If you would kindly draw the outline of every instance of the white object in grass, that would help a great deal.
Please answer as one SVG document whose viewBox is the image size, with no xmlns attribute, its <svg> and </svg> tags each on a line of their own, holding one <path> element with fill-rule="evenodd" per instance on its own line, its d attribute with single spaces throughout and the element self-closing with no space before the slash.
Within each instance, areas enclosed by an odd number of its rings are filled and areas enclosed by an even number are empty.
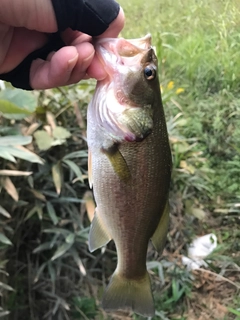
<svg viewBox="0 0 240 320">
<path fill-rule="evenodd" d="M 215 234 L 211 233 L 201 237 L 199 237 L 193 240 L 188 249 L 188 257 L 183 256 L 182 258 L 182 262 L 185 266 L 186 265 L 189 270 L 194 270 L 199 268 L 202 266 L 207 267 L 207 263 L 203 260 L 217 247 L 217 238 Z"/>
</svg>

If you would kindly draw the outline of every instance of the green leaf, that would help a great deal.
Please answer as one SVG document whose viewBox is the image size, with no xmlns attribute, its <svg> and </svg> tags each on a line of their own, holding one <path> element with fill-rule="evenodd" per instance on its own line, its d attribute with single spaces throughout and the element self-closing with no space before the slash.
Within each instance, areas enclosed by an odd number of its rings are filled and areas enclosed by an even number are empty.
<svg viewBox="0 0 240 320">
<path fill-rule="evenodd" d="M 71 170 L 75 173 L 78 179 L 82 182 L 84 182 L 81 170 L 80 169 L 73 161 L 69 160 L 63 160 L 64 163 L 68 165 Z"/>
<path fill-rule="evenodd" d="M 70 249 L 72 245 L 72 243 L 66 243 L 66 242 L 58 248 L 54 254 L 51 259 L 53 261 L 60 257 Z"/>
<path fill-rule="evenodd" d="M 2 282 L 0 282 L 0 290 L 2 288 L 9 291 L 14 291 L 14 289 L 10 286 Z"/>
<path fill-rule="evenodd" d="M 32 137 L 30 136 L 12 135 L 8 135 L 10 136 L 0 137 L 0 146 L 11 146 L 22 145 L 26 145 L 32 142 Z"/>
<path fill-rule="evenodd" d="M 44 243 L 34 249 L 33 252 L 34 254 L 38 253 L 42 251 L 48 250 L 52 248 L 51 243 L 52 242 L 47 242 L 45 243 Z"/>
<path fill-rule="evenodd" d="M 58 126 L 57 126 L 53 129 L 52 133 L 53 137 L 58 140 L 65 140 L 70 137 L 71 137 L 71 133 L 66 129 L 62 127 Z"/>
<path fill-rule="evenodd" d="M 10 311 L 0 311 L 0 317 L 3 317 L 10 314 Z"/>
<path fill-rule="evenodd" d="M 86 276 L 87 273 L 85 268 L 80 258 L 78 253 L 75 249 L 71 249 L 71 253 L 75 262 L 77 265 L 80 271 L 83 276 Z"/>
<path fill-rule="evenodd" d="M 37 106 L 37 97 L 31 92 L 25 91 L 18 89 L 6 89 L 0 92 L 0 112 L 2 113 L 5 118 L 12 119 L 22 119 L 27 116 L 31 114 L 36 110 Z"/>
<path fill-rule="evenodd" d="M 38 130 L 33 134 L 39 149 L 42 150 L 48 150 L 52 145 L 54 141 L 54 139 L 44 130 Z"/>
<path fill-rule="evenodd" d="M 8 210 L 4 209 L 0 204 L 0 214 L 1 214 L 7 218 L 11 218 L 11 215 L 6 211 Z"/>
<path fill-rule="evenodd" d="M 86 158 L 84 157 L 88 157 L 88 153 L 86 151 L 80 150 L 81 151 L 77 151 L 70 153 L 63 157 L 63 160 L 78 158 L 82 157 Z"/>
<path fill-rule="evenodd" d="M 76 234 L 72 233 L 70 234 L 66 237 L 65 241 L 70 244 L 73 244 L 75 239 L 75 235 Z"/>
<path fill-rule="evenodd" d="M 12 162 L 16 163 L 16 159 L 8 152 L 1 149 L 3 148 L 0 146 L 0 157 L 1 157 Z"/>
<path fill-rule="evenodd" d="M 0 262 L 0 269 L 5 269 L 6 265 L 9 261 L 10 260 L 3 260 L 1 261 Z"/>
<path fill-rule="evenodd" d="M 240 317 L 240 310 L 238 310 L 228 307 L 229 312 L 230 312 L 235 315 Z M 239 318 L 235 319 L 238 320 L 238 319 Z"/>
<path fill-rule="evenodd" d="M 27 110 L 25 110 L 10 102 L 9 101 L 0 99 L 0 112 L 6 115 L 7 113 L 7 116 L 6 117 L 11 119 L 11 115 L 14 114 L 20 114 L 18 115 L 24 114 L 22 115 L 26 116 L 31 114 L 31 112 Z"/>
<path fill-rule="evenodd" d="M 36 206 L 34 206 L 28 213 L 26 217 L 25 216 L 24 221 L 26 221 L 31 218 L 34 214 L 38 212 L 38 207 Z"/>
<path fill-rule="evenodd" d="M 46 262 L 44 263 L 40 266 L 38 270 L 35 278 L 34 279 L 34 283 L 36 283 L 39 279 L 41 275 L 48 263 L 49 262 Z"/>
<path fill-rule="evenodd" d="M 83 199 L 79 199 L 74 197 L 59 197 L 61 198 L 53 199 L 52 202 L 57 203 L 69 203 L 67 202 L 76 203 L 84 203 L 84 200 Z"/>
<path fill-rule="evenodd" d="M 58 217 L 57 216 L 54 208 L 52 204 L 50 203 L 52 202 L 47 202 L 46 204 L 49 216 L 51 219 L 54 225 L 57 225 L 59 221 Z"/>
<path fill-rule="evenodd" d="M 4 234 L 0 232 L 0 242 L 5 244 L 8 245 L 12 245 L 12 243 Z"/>
<path fill-rule="evenodd" d="M 48 233 L 52 233 L 60 235 L 64 235 L 66 238 L 70 233 L 71 232 L 63 228 L 51 228 L 49 229 L 44 229 L 43 232 Z"/>
<path fill-rule="evenodd" d="M 34 163 L 38 163 L 43 164 L 43 160 L 38 156 L 34 153 L 23 147 L 11 146 L 0 146 L 0 156 L 2 156 L 2 152 L 4 155 L 8 154 L 13 157 L 15 157 Z M 10 156 L 9 159 L 7 160 L 10 160 Z"/>
</svg>

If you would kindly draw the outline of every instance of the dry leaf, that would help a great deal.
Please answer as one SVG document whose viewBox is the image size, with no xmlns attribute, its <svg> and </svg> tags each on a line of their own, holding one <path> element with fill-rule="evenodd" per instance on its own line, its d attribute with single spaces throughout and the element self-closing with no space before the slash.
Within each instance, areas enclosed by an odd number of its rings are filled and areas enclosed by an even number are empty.
<svg viewBox="0 0 240 320">
<path fill-rule="evenodd" d="M 46 118 L 49 125 L 51 126 L 52 130 L 56 127 L 55 120 L 55 119 L 54 115 L 50 112 L 48 111 L 46 114 Z"/>
<path fill-rule="evenodd" d="M 32 174 L 32 172 L 23 171 L 13 170 L 0 170 L 0 175 L 7 176 L 28 176 Z"/>
<path fill-rule="evenodd" d="M 14 185 L 9 177 L 6 177 L 2 179 L 2 182 L 1 180 L 2 185 L 8 194 L 16 201 L 17 201 L 19 200 L 19 196 L 17 191 Z"/>
<path fill-rule="evenodd" d="M 38 191 L 34 189 L 30 189 L 29 188 L 30 192 L 32 192 L 35 197 L 40 200 L 44 202 L 46 202 L 46 198 L 43 194 Z"/>
<path fill-rule="evenodd" d="M 95 209 L 95 203 L 93 199 L 93 195 L 91 191 L 86 191 L 83 197 L 83 198 L 87 214 L 90 222 L 93 220 Z"/>
<path fill-rule="evenodd" d="M 62 181 L 62 176 L 61 165 L 59 161 L 57 164 L 53 165 L 52 170 L 52 174 L 53 180 L 56 190 L 57 194 L 59 195 L 61 193 Z"/>
</svg>

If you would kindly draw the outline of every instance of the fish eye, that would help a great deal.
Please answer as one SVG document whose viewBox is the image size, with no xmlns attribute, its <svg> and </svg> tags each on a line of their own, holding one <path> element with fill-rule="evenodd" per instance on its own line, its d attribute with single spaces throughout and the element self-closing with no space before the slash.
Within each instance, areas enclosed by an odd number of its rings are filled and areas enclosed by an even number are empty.
<svg viewBox="0 0 240 320">
<path fill-rule="evenodd" d="M 151 80 L 155 79 L 156 75 L 156 71 L 154 67 L 149 65 L 150 66 L 145 67 L 144 71 L 144 75 L 147 80 Z"/>
</svg>

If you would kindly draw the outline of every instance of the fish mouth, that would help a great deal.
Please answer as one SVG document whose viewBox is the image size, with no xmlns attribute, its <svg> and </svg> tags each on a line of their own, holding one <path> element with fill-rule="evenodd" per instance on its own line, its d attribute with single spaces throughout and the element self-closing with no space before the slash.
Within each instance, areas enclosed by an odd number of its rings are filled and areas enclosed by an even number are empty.
<svg viewBox="0 0 240 320">
<path fill-rule="evenodd" d="M 98 39 L 93 42 L 96 51 L 96 55 L 106 71 L 110 78 L 111 79 L 114 72 L 118 70 L 116 66 L 122 65 L 123 66 L 131 66 L 138 65 L 141 61 L 143 56 L 152 48 L 151 43 L 151 35 L 147 34 L 145 37 L 134 39 L 127 40 L 123 38 L 108 38 Z"/>
<path fill-rule="evenodd" d="M 135 39 L 127 39 L 127 40 L 123 38 L 104 38 L 95 40 L 93 44 L 96 49 L 100 46 L 103 47 L 109 51 L 124 57 L 130 57 L 140 53 L 140 52 L 148 50 L 151 48 L 151 34 L 147 34 L 147 35 L 141 38 Z"/>
</svg>

